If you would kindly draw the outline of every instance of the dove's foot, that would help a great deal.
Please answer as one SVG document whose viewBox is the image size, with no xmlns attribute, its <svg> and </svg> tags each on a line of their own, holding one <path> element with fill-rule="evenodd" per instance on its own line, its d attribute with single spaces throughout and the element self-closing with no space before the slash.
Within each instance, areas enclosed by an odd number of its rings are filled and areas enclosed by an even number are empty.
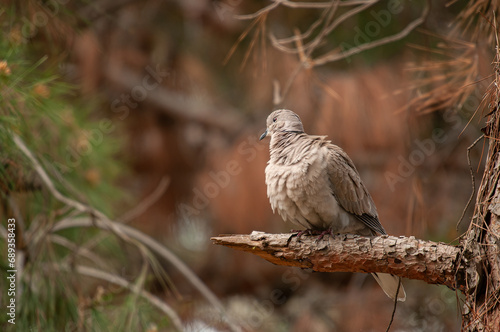
<svg viewBox="0 0 500 332">
<path fill-rule="evenodd" d="M 300 239 L 301 236 L 305 234 L 308 235 L 313 235 L 314 230 L 308 229 L 304 229 L 306 230 L 292 230 L 290 231 L 297 234 L 292 234 L 292 236 L 296 236 Z"/>
<path fill-rule="evenodd" d="M 320 235 L 322 238 L 324 232 L 323 232 L 316 230 L 311 229 L 307 229 L 303 230 L 292 230 L 290 231 L 295 234 L 290 235 L 290 236 L 287 241 L 287 247 L 293 237 L 298 237 L 296 238 L 300 241 L 301 236 L 305 234 L 308 235 Z"/>
<path fill-rule="evenodd" d="M 305 230 L 293 230 L 292 228 L 291 232 L 294 234 L 291 234 L 287 241 L 287 247 L 292 239 L 292 238 L 297 237 L 297 238 L 300 242 L 300 237 L 304 234 L 309 232 L 311 231 L 307 229 Z"/>
<path fill-rule="evenodd" d="M 318 242 L 322 239 L 323 239 L 324 236 L 328 234 L 333 237 L 334 235 L 330 229 L 328 230 L 322 231 L 319 235 L 316 241 L 317 242 Z"/>
</svg>

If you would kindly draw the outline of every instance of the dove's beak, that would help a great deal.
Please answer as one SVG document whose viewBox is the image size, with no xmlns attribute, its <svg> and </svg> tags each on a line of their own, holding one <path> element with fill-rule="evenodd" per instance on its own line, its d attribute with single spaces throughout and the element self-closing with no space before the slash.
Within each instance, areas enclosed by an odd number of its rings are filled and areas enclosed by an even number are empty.
<svg viewBox="0 0 500 332">
<path fill-rule="evenodd" d="M 259 140 L 260 140 L 264 139 L 267 135 L 268 132 L 267 127 L 265 131 L 260 137 Z"/>
</svg>

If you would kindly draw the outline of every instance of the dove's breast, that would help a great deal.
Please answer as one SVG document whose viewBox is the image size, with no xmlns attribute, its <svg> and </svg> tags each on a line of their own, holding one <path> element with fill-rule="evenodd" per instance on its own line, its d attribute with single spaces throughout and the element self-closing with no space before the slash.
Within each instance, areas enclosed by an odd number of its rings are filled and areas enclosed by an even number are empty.
<svg viewBox="0 0 500 332">
<path fill-rule="evenodd" d="M 289 165 L 277 163 L 271 160 L 266 168 L 266 176 L 267 192 L 273 211 L 277 211 L 283 219 L 310 229 L 318 229 L 325 230 L 338 223 L 348 225 L 350 218 L 339 205 L 333 194 L 327 170 L 325 157 L 327 153 L 311 153 L 298 162 Z"/>
</svg>

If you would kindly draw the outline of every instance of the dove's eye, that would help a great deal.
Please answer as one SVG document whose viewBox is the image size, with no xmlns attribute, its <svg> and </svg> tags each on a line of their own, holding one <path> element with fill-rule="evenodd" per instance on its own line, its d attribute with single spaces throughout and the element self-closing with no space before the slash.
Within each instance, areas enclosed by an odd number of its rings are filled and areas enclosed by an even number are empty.
<svg viewBox="0 0 500 332">
<path fill-rule="evenodd" d="M 273 122 L 276 122 L 277 121 L 277 117 L 274 117 L 273 120 Z"/>
</svg>

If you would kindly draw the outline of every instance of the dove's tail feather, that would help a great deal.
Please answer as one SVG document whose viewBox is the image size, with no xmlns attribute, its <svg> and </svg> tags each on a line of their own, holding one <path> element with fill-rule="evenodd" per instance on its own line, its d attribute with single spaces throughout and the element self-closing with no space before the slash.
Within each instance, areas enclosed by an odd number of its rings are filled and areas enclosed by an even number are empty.
<svg viewBox="0 0 500 332">
<path fill-rule="evenodd" d="M 396 293 L 398 289 L 398 285 L 400 282 L 400 278 L 390 274 L 382 273 L 372 273 L 372 275 L 383 290 L 387 296 L 394 300 Z M 401 284 L 399 288 L 399 292 L 397 297 L 398 301 L 402 302 L 406 300 L 406 294 L 402 284 Z"/>
</svg>

